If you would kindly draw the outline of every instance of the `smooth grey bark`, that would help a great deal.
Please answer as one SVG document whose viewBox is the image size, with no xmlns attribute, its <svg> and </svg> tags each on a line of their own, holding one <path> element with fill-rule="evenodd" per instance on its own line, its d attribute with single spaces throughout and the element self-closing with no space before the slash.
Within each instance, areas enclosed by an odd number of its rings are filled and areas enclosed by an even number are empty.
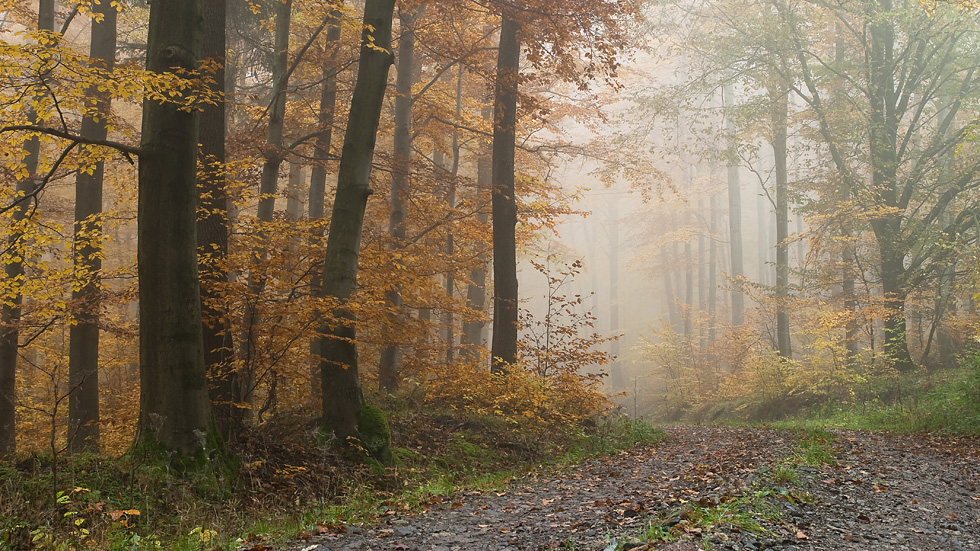
<svg viewBox="0 0 980 551">
<path fill-rule="evenodd" d="M 76 177 L 74 243 L 73 258 L 77 272 L 87 276 L 78 289 L 73 291 L 73 301 L 78 309 L 75 323 L 69 330 L 69 361 L 68 450 L 74 452 L 85 450 L 98 452 L 100 432 L 99 387 L 99 325 L 101 302 L 99 283 L 101 268 L 101 247 L 104 162 L 99 160 L 91 173 L 79 172 Z M 93 6 L 93 12 L 102 16 L 101 21 L 93 19 L 91 25 L 90 64 L 112 72 L 115 66 L 117 10 L 107 2 Z M 80 129 L 81 136 L 95 140 L 105 140 L 108 134 L 107 119 L 112 101 L 107 93 L 92 87 L 88 92 L 89 97 L 95 100 L 95 112 L 99 115 L 85 114 Z"/>
<path fill-rule="evenodd" d="M 227 124 L 225 96 L 221 95 L 214 104 L 207 104 L 202 108 L 199 155 L 201 166 L 198 201 L 200 216 L 197 222 L 197 234 L 202 307 L 202 330 L 205 362 L 209 383 L 210 397 L 220 431 L 227 441 L 232 442 L 238 439 L 244 419 L 243 410 L 237 405 L 243 401 L 233 363 L 234 355 L 228 308 L 220 285 L 229 275 L 222 268 L 227 263 L 230 214 L 224 167 L 226 161 L 225 142 Z M 210 0 L 204 3 L 204 23 L 205 31 L 202 57 L 218 62 L 213 91 L 225 93 L 228 81 L 225 69 L 227 33 L 226 24 L 227 0 Z"/>
<path fill-rule="evenodd" d="M 452 364 L 455 352 L 455 321 L 453 301 L 455 292 L 455 280 L 452 265 L 455 253 L 455 245 L 451 222 L 447 227 L 447 233 L 445 249 L 447 257 L 450 262 L 450 268 L 445 275 L 445 288 L 450 307 L 445 310 L 445 336 L 447 345 L 446 354 L 446 365 Z M 447 191 L 447 204 L 451 212 L 456 209 L 456 189 L 460 163 L 460 152 L 459 130 L 454 128 L 451 145 L 452 161 L 450 172 L 450 179 Z M 458 67 L 456 82 L 455 111 L 456 121 L 462 117 L 463 90 L 463 66 L 461 63 Z"/>
<path fill-rule="evenodd" d="M 323 415 L 322 421 L 324 429 L 331 431 L 341 444 L 359 436 L 358 419 L 363 400 L 359 377 L 354 316 L 345 306 L 355 290 L 360 244 L 365 210 L 368 198 L 372 192 L 369 186 L 374 151 L 389 69 L 392 64 L 391 31 L 395 0 L 366 0 L 358 76 L 352 98 L 339 169 L 337 189 L 327 242 L 321 294 L 338 299 L 339 305 L 333 312 L 334 321 L 322 328 L 321 362 Z"/>
<path fill-rule="evenodd" d="M 311 172 L 308 202 L 308 218 L 313 224 L 324 218 L 327 169 L 326 165 L 330 158 L 330 150 L 336 110 L 337 82 L 338 64 L 336 58 L 341 31 L 341 4 L 338 3 L 328 16 L 324 51 L 327 55 L 321 70 L 322 80 L 321 94 L 318 109 L 318 122 L 320 131 L 315 138 L 313 156 L 314 163 Z M 309 239 L 311 252 L 310 283 L 312 296 L 320 296 L 323 258 L 317 252 L 321 250 L 323 239 L 323 225 L 316 223 Z M 320 360 L 319 356 L 322 345 L 320 335 L 310 339 L 311 375 L 312 394 L 316 403 L 320 403 L 322 386 L 320 372 Z"/>
<path fill-rule="evenodd" d="M 504 372 L 517 361 L 518 317 L 518 285 L 516 259 L 516 229 L 517 217 L 514 164 L 519 74 L 520 38 L 520 25 L 505 12 L 502 19 L 498 52 L 494 106 L 494 124 L 492 144 L 492 188 L 494 303 L 492 343 L 491 347 L 492 371 L 496 373 Z"/>
<path fill-rule="evenodd" d="M 140 378 L 141 386 L 138 443 L 183 454 L 192 460 L 207 461 L 203 454 L 216 450 L 222 441 L 212 415 L 204 360 L 196 230 L 197 171 L 199 111 L 180 109 L 178 104 L 146 100 L 143 107 L 139 170 L 138 236 L 138 268 L 140 303 Z M 150 72 L 164 73 L 180 69 L 191 71 L 197 68 L 203 41 L 203 0 L 154 0 L 150 7 L 146 67 Z"/>
<path fill-rule="evenodd" d="M 474 360 L 480 356 L 475 347 L 482 345 L 482 335 L 485 324 L 484 318 L 486 306 L 486 295 L 487 257 L 486 252 L 481 250 L 478 254 L 475 266 L 471 269 L 469 277 L 470 281 L 467 286 L 467 307 L 471 310 L 479 312 L 481 317 L 463 322 L 461 339 L 462 351 L 469 358 Z M 476 190 L 478 203 L 485 201 L 491 192 L 492 172 L 490 150 L 484 145 L 477 159 L 477 181 Z M 489 221 L 489 216 L 486 209 L 482 208 L 477 212 L 477 221 L 482 225 L 486 225 Z M 483 108 L 482 115 L 485 120 L 490 120 L 493 115 L 491 108 Z"/>
<path fill-rule="evenodd" d="M 16 449 L 16 424 L 15 420 L 16 400 L 16 369 L 19 350 L 19 329 L 23 297 L 18 287 L 9 301 L 5 300 L 0 308 L 0 457 L 12 456 Z M 28 172 L 28 177 L 17 182 L 14 190 L 18 195 L 30 193 L 37 184 L 37 173 L 40 151 L 40 141 L 36 137 L 27 140 L 24 146 L 25 152 L 24 164 Z M 12 261 L 4 265 L 5 279 L 14 282 L 24 277 L 23 261 L 15 259 L 23 259 L 24 234 L 19 231 L 13 233 L 8 239 L 7 245 Z M 54 32 L 54 0 L 38 0 L 38 29 Z M 28 203 L 24 201 L 12 209 L 12 222 L 17 225 L 27 219 L 28 213 Z M 33 111 L 28 114 L 34 125 L 40 122 Z"/>
<path fill-rule="evenodd" d="M 734 282 L 731 293 L 731 307 L 732 325 L 741 326 L 744 322 L 744 295 L 740 290 L 741 281 L 745 276 L 744 268 L 743 249 L 741 191 L 737 153 L 735 150 L 737 146 L 734 125 L 731 119 L 731 115 L 726 109 L 725 128 L 728 142 L 727 165 L 727 181 L 729 221 L 729 244 L 731 264 L 731 271 L 730 275 Z M 724 103 L 728 106 L 732 102 L 733 95 L 732 88 L 730 84 L 724 87 Z"/>
<path fill-rule="evenodd" d="M 393 165 L 391 182 L 388 230 L 391 241 L 391 248 L 396 249 L 403 247 L 406 236 L 407 209 L 410 184 L 412 140 L 411 115 L 413 102 L 412 89 L 415 82 L 415 22 L 418 17 L 418 11 L 401 9 L 399 13 L 401 32 L 398 45 L 394 122 L 393 151 Z M 385 299 L 393 312 L 391 320 L 382 327 L 382 339 L 386 343 L 380 354 L 378 380 L 380 390 L 391 393 L 397 391 L 399 379 L 400 350 L 393 334 L 403 315 L 401 284 L 394 283 L 385 291 Z"/>
<path fill-rule="evenodd" d="M 791 358 L 790 323 L 787 301 L 789 288 L 788 197 L 787 144 L 788 94 L 784 88 L 770 89 L 770 106 L 771 144 L 774 154 L 776 234 L 776 280 L 775 284 L 776 304 L 776 325 L 777 349 L 780 357 Z"/>
</svg>

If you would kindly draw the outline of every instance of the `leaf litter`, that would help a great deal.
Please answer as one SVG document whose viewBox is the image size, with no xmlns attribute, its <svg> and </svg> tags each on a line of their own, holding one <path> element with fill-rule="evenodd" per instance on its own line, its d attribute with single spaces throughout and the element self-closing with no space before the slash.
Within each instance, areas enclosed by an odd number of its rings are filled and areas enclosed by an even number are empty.
<svg viewBox="0 0 980 551">
<path fill-rule="evenodd" d="M 452 551 L 580 549 L 695 551 L 703 549 L 741 551 L 778 550 L 938 550 L 967 551 L 980 549 L 980 441 L 974 438 L 833 431 L 828 446 L 832 459 L 815 465 L 792 460 L 797 436 L 791 431 L 738 427 L 682 426 L 665 428 L 670 438 L 657 444 L 623 451 L 612 457 L 586 460 L 568 468 L 515 481 L 503 492 L 460 492 L 431 504 L 422 512 L 382 516 L 377 524 L 347 526 L 280 549 L 284 551 Z"/>
</svg>

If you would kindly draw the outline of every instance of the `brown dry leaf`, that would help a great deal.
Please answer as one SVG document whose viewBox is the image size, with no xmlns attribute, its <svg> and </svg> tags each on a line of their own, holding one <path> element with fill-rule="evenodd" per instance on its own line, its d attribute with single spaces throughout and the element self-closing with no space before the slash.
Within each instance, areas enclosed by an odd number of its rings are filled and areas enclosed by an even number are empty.
<svg viewBox="0 0 980 551">
<path fill-rule="evenodd" d="M 798 530 L 796 534 L 796 538 L 802 540 L 808 540 L 809 538 L 802 530 Z"/>
</svg>

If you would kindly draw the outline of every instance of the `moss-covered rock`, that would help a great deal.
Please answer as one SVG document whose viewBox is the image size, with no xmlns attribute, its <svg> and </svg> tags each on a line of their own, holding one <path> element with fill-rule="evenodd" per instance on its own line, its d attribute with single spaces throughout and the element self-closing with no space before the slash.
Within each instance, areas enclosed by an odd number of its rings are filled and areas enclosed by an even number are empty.
<svg viewBox="0 0 980 551">
<path fill-rule="evenodd" d="M 384 412 L 379 408 L 363 402 L 358 413 L 358 428 L 362 445 L 366 448 L 375 459 L 385 465 L 390 465 L 392 461 L 392 455 L 390 447 L 391 439 L 391 432 Z"/>
</svg>

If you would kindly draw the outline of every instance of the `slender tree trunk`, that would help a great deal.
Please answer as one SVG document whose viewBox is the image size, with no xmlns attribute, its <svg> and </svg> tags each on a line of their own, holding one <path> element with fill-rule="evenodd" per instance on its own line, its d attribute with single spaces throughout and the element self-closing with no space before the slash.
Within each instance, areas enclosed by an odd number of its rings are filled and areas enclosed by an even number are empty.
<svg viewBox="0 0 980 551">
<path fill-rule="evenodd" d="M 455 245 L 452 224 L 447 224 L 446 253 L 449 260 L 450 266 L 445 275 L 445 290 L 449 300 L 447 309 L 445 313 L 445 331 L 447 347 L 446 352 L 446 365 L 452 364 L 455 352 L 455 326 L 454 305 L 455 283 L 453 266 L 455 254 Z M 456 209 L 456 188 L 460 163 L 460 146 L 458 129 L 454 129 L 451 146 L 453 158 L 450 173 L 451 179 L 448 186 L 447 195 L 447 204 L 451 212 Z M 463 89 L 463 65 L 459 64 L 456 82 L 456 103 L 455 116 L 458 121 L 462 115 Z"/>
<path fill-rule="evenodd" d="M 487 255 L 482 249 L 478 254 L 476 265 L 470 270 L 470 282 L 467 287 L 467 307 L 484 315 L 486 306 L 486 271 Z M 491 192 L 492 173 L 491 156 L 485 143 L 480 152 L 477 161 L 477 177 L 476 202 L 481 203 L 487 199 Z M 462 349 L 472 360 L 479 357 L 476 347 L 482 344 L 482 335 L 485 324 L 483 317 L 464 322 L 461 338 Z M 482 208 L 477 212 L 477 220 L 481 226 L 489 223 L 489 217 L 486 209 Z M 491 120 L 493 113 L 490 108 L 484 108 L 482 115 L 485 120 Z"/>
<path fill-rule="evenodd" d="M 415 80 L 415 22 L 418 17 L 418 10 L 399 10 L 399 16 L 401 32 L 398 44 L 393 145 L 393 164 L 390 199 L 390 211 L 388 228 L 392 249 L 403 248 L 406 235 L 407 210 L 410 185 L 412 138 L 411 117 L 413 101 L 412 90 Z M 391 393 L 397 390 L 399 383 L 400 352 L 395 334 L 403 314 L 401 283 L 394 283 L 384 292 L 391 314 L 391 320 L 382 327 L 382 338 L 385 344 L 380 356 L 378 380 L 380 390 Z M 393 273 L 399 271 L 393 266 Z"/>
<path fill-rule="evenodd" d="M 357 358 L 355 319 L 345 303 L 350 299 L 355 288 L 360 245 L 366 203 L 370 194 L 370 177 L 377 133 L 389 71 L 393 58 L 391 51 L 391 31 L 395 0 L 366 0 L 358 76 L 352 98 L 339 169 L 337 191 L 331 218 L 326 250 L 322 294 L 339 300 L 340 305 L 334 312 L 334 321 L 323 328 L 321 355 L 323 411 L 323 427 L 334 434 L 340 443 L 359 436 L 358 420 L 362 399 Z"/>
<path fill-rule="evenodd" d="M 663 245 L 660 250 L 661 257 L 664 268 L 664 287 L 669 319 L 671 327 L 675 332 L 680 332 L 682 328 L 682 320 L 677 308 L 678 298 L 673 283 L 673 278 L 668 267 L 672 265 L 672 259 L 667 247 Z"/>
<path fill-rule="evenodd" d="M 144 442 L 157 442 L 165 448 L 198 459 L 198 453 L 218 449 L 222 441 L 215 425 L 210 403 L 204 360 L 196 233 L 197 166 L 199 113 L 194 110 L 183 110 L 176 104 L 146 100 L 143 109 L 142 138 L 139 168 L 138 243 L 138 266 L 140 301 L 140 372 L 141 386 L 139 439 Z M 203 0 L 154 0 L 150 8 L 147 59 L 147 70 L 158 73 L 196 69 L 202 48 L 203 30 Z"/>
<path fill-rule="evenodd" d="M 74 257 L 76 272 L 85 276 L 80 288 L 73 291 L 73 301 L 79 308 L 75 324 L 70 327 L 69 368 L 68 446 L 71 452 L 85 450 L 98 452 L 100 432 L 99 421 L 99 323 L 101 303 L 99 279 L 101 268 L 102 200 L 103 194 L 104 162 L 98 161 L 91 173 L 79 172 L 76 178 Z M 91 30 L 90 58 L 92 66 L 100 66 L 109 72 L 113 71 L 115 63 L 117 10 L 107 2 L 93 6 L 93 12 L 102 15 L 101 21 L 93 19 Z M 81 125 L 80 135 L 96 140 L 105 140 L 108 134 L 107 123 L 111 100 L 108 94 L 93 87 L 87 92 L 95 101 L 99 117 L 84 116 Z"/>
<path fill-rule="evenodd" d="M 323 225 L 317 222 L 324 218 L 326 186 L 327 164 L 330 157 L 330 149 L 336 108 L 337 84 L 337 48 L 341 32 L 341 6 L 337 5 L 330 14 L 325 37 L 325 52 L 329 53 L 322 67 L 322 84 L 318 118 L 320 132 L 315 139 L 313 155 L 314 164 L 311 173 L 308 203 L 308 217 L 314 228 L 310 236 L 311 264 L 311 295 L 321 296 L 322 270 L 323 258 L 316 252 L 321 250 L 323 239 Z M 321 337 L 315 336 L 310 341 L 312 395 L 316 404 L 321 403 L 322 380 L 320 374 L 320 351 L 322 347 Z"/>
<path fill-rule="evenodd" d="M 261 320 L 258 308 L 259 297 L 264 292 L 266 281 L 263 265 L 268 253 L 264 226 L 273 220 L 280 168 L 285 156 L 283 149 L 283 140 L 288 74 L 289 24 L 290 26 L 292 0 L 275 1 L 275 25 L 271 99 L 265 146 L 263 154 L 265 158 L 260 181 L 260 195 L 256 217 L 259 227 L 257 244 L 252 252 L 252 264 L 248 282 L 249 298 L 246 307 L 244 329 L 240 344 L 244 366 L 238 377 L 241 395 L 246 402 L 252 403 L 254 399 L 256 362 L 259 352 L 256 346 L 256 331 Z"/>
<path fill-rule="evenodd" d="M 780 356 L 791 359 L 790 325 L 787 301 L 789 284 L 788 241 L 788 183 L 787 160 L 787 119 L 788 104 L 786 91 L 781 89 L 770 93 L 771 107 L 772 143 L 776 184 L 776 298 L 777 348 Z"/>
<path fill-rule="evenodd" d="M 710 236 L 708 260 L 708 306 L 707 310 L 708 318 L 708 342 L 714 342 L 716 338 L 717 283 L 718 265 L 717 228 L 717 221 L 718 215 L 715 202 L 715 196 L 709 197 L 709 232 Z"/>
<path fill-rule="evenodd" d="M 708 236 L 706 233 L 707 229 L 699 223 L 698 234 L 697 293 L 698 297 L 699 339 L 699 347 L 702 352 L 706 350 L 708 345 L 708 329 L 707 324 L 703 320 L 708 308 L 707 302 L 708 294 L 708 248 Z M 704 198 L 699 198 L 697 204 L 699 213 L 705 213 Z"/>
<path fill-rule="evenodd" d="M 610 206 L 609 241 L 609 310 L 610 337 L 614 337 L 619 334 L 620 327 L 619 294 L 619 268 L 620 264 L 619 255 L 619 228 L 620 218 L 618 197 L 613 196 Z M 614 388 L 623 388 L 626 384 L 622 371 L 621 363 L 619 359 L 620 351 L 620 343 L 618 338 L 610 341 L 610 352 L 613 358 L 610 367 L 610 381 Z"/>
<path fill-rule="evenodd" d="M 19 328 L 23 299 L 18 282 L 24 275 L 23 259 L 24 233 L 23 228 L 19 228 L 9 236 L 7 246 L 12 260 L 4 266 L 5 278 L 14 287 L 11 300 L 4 300 L 0 310 L 0 457 L 12 456 L 16 447 L 15 405 L 16 401 L 16 370 L 19 348 Z M 17 182 L 15 192 L 18 196 L 29 194 L 37 184 L 37 170 L 40 152 L 40 142 L 36 137 L 26 141 L 24 163 L 29 176 Z M 38 30 L 54 31 L 54 0 L 38 0 Z M 25 200 L 12 209 L 11 221 L 16 226 L 24 224 L 27 218 L 29 204 Z M 32 110 L 29 115 L 34 124 L 41 124 Z"/>
<path fill-rule="evenodd" d="M 494 302 L 492 349 L 492 370 L 497 373 L 506 371 L 517 359 L 518 319 L 518 282 L 516 270 L 516 227 L 517 219 L 514 160 L 516 131 L 520 44 L 518 23 L 504 13 L 501 28 L 497 64 L 493 140 L 492 185 L 493 244 Z"/>
<path fill-rule="evenodd" d="M 740 282 L 745 275 L 744 270 L 741 201 L 741 190 L 736 150 L 736 139 L 730 113 L 726 112 L 725 124 L 728 137 L 727 184 L 728 196 L 731 272 L 730 276 L 735 280 L 732 288 L 731 301 L 732 325 L 739 326 L 744 323 L 744 295 L 741 291 Z M 733 103 L 731 85 L 726 85 L 724 90 L 725 104 Z"/>
<path fill-rule="evenodd" d="M 4 266 L 6 280 L 14 287 L 12 299 L 5 300 L 0 308 L 0 457 L 12 456 L 16 448 L 16 430 L 15 415 L 16 393 L 16 369 L 19 352 L 19 329 L 23 299 L 18 282 L 24 277 L 23 257 L 24 229 L 19 227 L 8 239 L 7 247 L 12 260 Z M 40 141 L 35 137 L 26 141 L 24 163 L 29 176 L 18 181 L 14 192 L 19 196 L 29 194 L 38 184 L 37 172 L 40 154 Z M 38 30 L 54 32 L 54 0 L 38 0 Z M 11 221 L 16 227 L 27 222 L 29 203 L 25 200 L 12 209 Z M 41 124 L 36 115 L 33 111 L 28 114 L 34 124 Z"/>
<path fill-rule="evenodd" d="M 856 259 L 852 248 L 848 245 L 843 252 L 842 281 L 842 292 L 844 296 L 844 308 L 847 319 L 845 323 L 845 346 L 849 362 L 856 360 L 859 354 L 859 335 L 860 327 L 857 317 L 857 303 L 855 289 L 855 277 Z"/>
</svg>

